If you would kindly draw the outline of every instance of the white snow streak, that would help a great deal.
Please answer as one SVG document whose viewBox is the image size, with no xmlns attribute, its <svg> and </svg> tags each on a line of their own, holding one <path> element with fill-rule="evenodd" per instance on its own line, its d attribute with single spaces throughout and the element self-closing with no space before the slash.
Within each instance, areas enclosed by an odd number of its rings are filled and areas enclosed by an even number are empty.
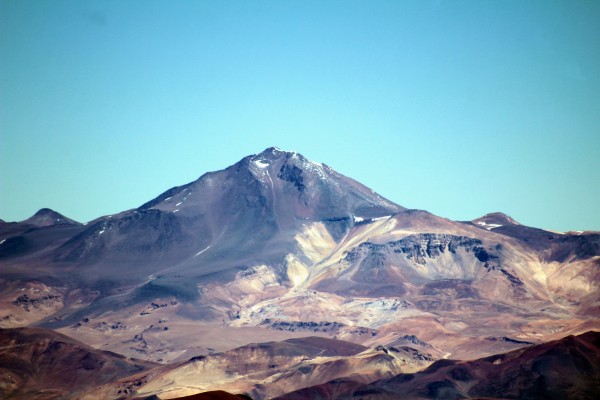
<svg viewBox="0 0 600 400">
<path fill-rule="evenodd" d="M 277 226 L 279 226 L 278 217 L 277 218 L 276 198 L 274 184 L 272 179 L 268 171 L 269 170 L 265 171 L 267 176 L 268 177 L 271 184 L 271 191 L 273 202 L 272 208 L 273 208 L 274 215 Z"/>
<path fill-rule="evenodd" d="M 258 167 L 262 169 L 263 169 L 269 166 L 269 163 L 265 162 L 262 160 L 256 160 L 252 162 Z"/>
<path fill-rule="evenodd" d="M 376 221 L 384 219 L 387 219 L 391 217 L 391 215 L 386 215 L 388 216 L 384 216 L 375 218 L 366 218 L 354 216 L 354 222 L 356 223 L 365 221 L 370 222 Z"/>
<path fill-rule="evenodd" d="M 4 243 L 6 240 L 7 239 L 2 239 L 4 240 L 0 241 L 0 245 Z"/>
<path fill-rule="evenodd" d="M 373 218 L 372 221 L 375 221 L 389 218 L 392 216 L 390 215 L 386 215 L 388 216 L 376 217 L 378 218 Z"/>
<path fill-rule="evenodd" d="M 476 223 L 488 230 L 491 230 L 502 226 L 503 225 L 497 224 L 489 224 L 483 221 L 480 221 Z"/>
</svg>

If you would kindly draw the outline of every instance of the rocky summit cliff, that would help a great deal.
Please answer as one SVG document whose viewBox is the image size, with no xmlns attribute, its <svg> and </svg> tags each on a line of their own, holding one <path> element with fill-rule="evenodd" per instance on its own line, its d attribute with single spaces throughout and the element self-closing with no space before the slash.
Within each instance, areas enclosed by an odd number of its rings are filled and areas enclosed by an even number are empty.
<svg viewBox="0 0 600 400">
<path fill-rule="evenodd" d="M 556 233 L 525 226 L 498 212 L 467 222 L 452 221 L 421 210 L 409 210 L 381 197 L 367 187 L 297 153 L 270 148 L 220 171 L 206 173 L 194 182 L 172 188 L 135 209 L 98 218 L 84 226 L 46 211 L 28 221 L 0 224 L 0 327 L 40 326 L 54 329 L 102 349 L 160 363 L 183 362 L 199 355 L 208 356 L 246 345 L 315 335 L 359 344 L 369 349 L 348 359 L 319 359 L 319 351 L 307 353 L 302 369 L 272 366 L 283 362 L 263 362 L 264 371 L 249 380 L 216 356 L 213 384 L 193 378 L 202 363 L 192 363 L 181 379 L 140 384 L 139 392 L 150 395 L 169 391 L 171 397 L 224 388 L 233 381 L 260 398 L 283 393 L 287 381 L 295 389 L 317 383 L 318 368 L 333 368 L 323 376 L 335 377 L 359 374 L 362 382 L 418 369 L 444 358 L 473 359 L 600 328 L 600 235 L 595 232 Z M 277 381 L 277 388 L 260 386 Z M 47 225 L 49 215 L 56 223 Z"/>
</svg>

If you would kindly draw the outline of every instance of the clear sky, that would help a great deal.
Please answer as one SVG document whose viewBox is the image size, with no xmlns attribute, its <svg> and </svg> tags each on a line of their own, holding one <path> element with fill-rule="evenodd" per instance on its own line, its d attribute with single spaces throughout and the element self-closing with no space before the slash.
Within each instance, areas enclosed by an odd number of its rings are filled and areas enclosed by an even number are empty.
<svg viewBox="0 0 600 400">
<path fill-rule="evenodd" d="M 493 211 L 503 211 L 526 225 L 558 230 L 600 230 L 600 2 L 591 0 L 541 1 L 96 1 L 52 1 L 0 0 L 0 218 L 9 221 L 24 219 L 46 206 L 82 222 L 138 206 L 169 188 L 194 180 L 206 172 L 224 168 L 271 145 L 299 152 L 361 182 L 400 205 L 427 210 L 449 219 L 468 220 Z"/>
</svg>

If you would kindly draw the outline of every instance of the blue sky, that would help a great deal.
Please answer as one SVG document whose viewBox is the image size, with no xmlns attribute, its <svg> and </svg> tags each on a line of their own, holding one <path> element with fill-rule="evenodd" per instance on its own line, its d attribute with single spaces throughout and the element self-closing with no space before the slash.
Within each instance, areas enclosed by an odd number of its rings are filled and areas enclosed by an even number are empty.
<svg viewBox="0 0 600 400">
<path fill-rule="evenodd" d="M 271 145 L 302 153 L 364 183 L 382 195 L 406 207 L 424 209 L 449 219 L 466 220 L 499 210 L 528 225 L 558 230 L 600 229 L 600 2 L 583 0 L 553 1 L 20 1 L 0 0 L 0 218 L 9 221 L 26 219 L 41 207 L 49 207 L 81 222 L 136 207 L 173 186 L 194 180 L 207 171 L 222 169 Z"/>
</svg>

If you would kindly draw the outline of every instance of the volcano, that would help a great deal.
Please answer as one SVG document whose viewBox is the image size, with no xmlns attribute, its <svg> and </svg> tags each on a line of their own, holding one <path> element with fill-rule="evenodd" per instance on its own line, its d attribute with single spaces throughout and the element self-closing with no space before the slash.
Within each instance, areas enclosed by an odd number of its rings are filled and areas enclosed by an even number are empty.
<svg viewBox="0 0 600 400">
<path fill-rule="evenodd" d="M 193 182 L 172 188 L 136 208 L 81 224 L 46 208 L 24 222 L 0 222 L 0 327 L 37 327 L 55 330 L 98 349 L 161 364 L 185 363 L 194 357 L 221 354 L 256 343 L 271 343 L 313 337 L 360 345 L 364 352 L 319 359 L 318 352 L 306 352 L 302 371 L 289 363 L 261 361 L 262 375 L 246 379 L 247 370 L 234 372 L 223 358 L 213 357 L 216 383 L 194 386 L 193 373 L 162 388 L 156 381 L 139 392 L 151 395 L 169 392 L 171 396 L 189 395 L 207 390 L 224 390 L 235 381 L 239 391 L 250 390 L 257 399 L 282 394 L 282 388 L 297 389 L 319 382 L 312 370 L 333 378 L 362 373 L 361 384 L 393 374 L 410 372 L 444 358 L 471 360 L 600 329 L 600 234 L 596 232 L 553 232 L 526 226 L 499 212 L 469 221 L 453 221 L 422 210 L 407 209 L 380 196 L 362 184 L 300 154 L 271 147 L 220 171 L 205 173 Z"/>
</svg>

